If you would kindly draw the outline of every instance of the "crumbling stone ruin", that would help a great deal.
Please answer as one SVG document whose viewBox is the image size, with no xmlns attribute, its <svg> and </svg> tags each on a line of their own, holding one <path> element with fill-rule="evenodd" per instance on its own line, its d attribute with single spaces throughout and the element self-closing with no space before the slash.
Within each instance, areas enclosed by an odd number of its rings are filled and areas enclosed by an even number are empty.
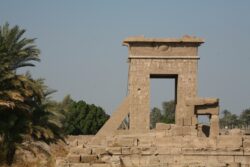
<svg viewBox="0 0 250 167">
<path fill-rule="evenodd" d="M 128 89 L 128 95 L 111 117 L 93 138 L 87 142 L 77 141 L 71 149 L 66 160 L 58 161 L 57 166 L 106 167 L 163 167 L 168 166 L 203 167 L 207 166 L 220 167 L 250 167 L 250 137 L 240 133 L 233 133 L 230 135 L 223 135 L 219 134 L 219 99 L 215 98 L 204 98 L 198 97 L 197 89 L 198 55 L 198 47 L 205 41 L 195 37 L 185 36 L 179 39 L 173 38 L 155 38 L 133 37 L 126 38 L 122 43 L 129 48 L 128 62 L 129 66 Z M 175 101 L 176 105 L 175 114 L 175 124 L 171 124 L 157 123 L 155 130 L 150 128 L 150 78 L 173 78 L 175 81 Z M 210 125 L 200 125 L 197 120 L 199 115 L 207 115 L 210 119 Z M 126 122 L 126 128 L 120 128 L 123 122 Z"/>
</svg>

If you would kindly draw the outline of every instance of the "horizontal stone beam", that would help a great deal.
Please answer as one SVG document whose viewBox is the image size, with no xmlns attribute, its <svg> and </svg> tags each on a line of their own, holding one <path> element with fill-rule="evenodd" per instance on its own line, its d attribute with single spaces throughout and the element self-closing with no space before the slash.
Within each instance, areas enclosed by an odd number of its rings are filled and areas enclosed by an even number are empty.
<svg viewBox="0 0 250 167">
<path fill-rule="evenodd" d="M 186 99 L 186 105 L 190 106 L 194 106 L 207 105 L 218 105 L 219 101 L 219 99 L 217 98 L 193 98 L 189 99 Z"/>
<path fill-rule="evenodd" d="M 144 56 L 146 55 L 132 55 L 127 58 L 132 59 L 200 59 L 200 57 L 196 56 L 159 56 L 151 55 L 153 56 L 148 55 Z"/>
</svg>

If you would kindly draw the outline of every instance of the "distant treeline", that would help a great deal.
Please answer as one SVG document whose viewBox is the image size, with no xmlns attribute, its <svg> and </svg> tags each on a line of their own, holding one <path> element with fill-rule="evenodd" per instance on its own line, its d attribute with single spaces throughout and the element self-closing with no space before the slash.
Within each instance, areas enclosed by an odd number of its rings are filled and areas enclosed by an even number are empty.
<svg viewBox="0 0 250 167">
<path fill-rule="evenodd" d="M 222 117 L 220 119 L 220 128 L 224 128 L 229 129 L 236 128 L 249 129 L 250 123 L 250 108 L 244 110 L 238 115 L 234 114 L 227 110 L 223 110 L 221 114 L 222 114 Z"/>
</svg>

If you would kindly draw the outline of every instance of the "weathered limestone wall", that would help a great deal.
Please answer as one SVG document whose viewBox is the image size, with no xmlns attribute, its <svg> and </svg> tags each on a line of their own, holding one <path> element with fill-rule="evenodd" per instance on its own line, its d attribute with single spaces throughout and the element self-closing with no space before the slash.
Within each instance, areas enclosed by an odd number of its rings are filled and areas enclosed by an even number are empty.
<svg viewBox="0 0 250 167">
<path fill-rule="evenodd" d="M 150 75 L 165 75 L 165 77 L 176 77 L 177 87 L 177 95 L 176 118 L 176 123 L 179 125 L 192 125 L 192 119 L 197 119 L 194 115 L 194 107 L 186 105 L 185 100 L 188 98 L 196 97 L 197 93 L 197 77 L 196 79 L 197 71 L 197 59 L 179 59 L 175 60 L 170 58 L 171 59 L 141 59 L 130 59 L 129 80 L 129 94 L 131 94 L 132 98 L 130 106 L 130 112 L 131 116 L 130 129 L 139 132 L 148 130 L 150 125 L 149 121 L 150 107 Z"/>
</svg>

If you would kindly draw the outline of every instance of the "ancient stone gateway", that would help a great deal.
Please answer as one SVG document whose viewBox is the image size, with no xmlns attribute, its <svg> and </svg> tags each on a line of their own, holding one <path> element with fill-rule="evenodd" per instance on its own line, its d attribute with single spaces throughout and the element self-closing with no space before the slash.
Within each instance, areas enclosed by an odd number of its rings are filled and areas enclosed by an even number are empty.
<svg viewBox="0 0 250 167">
<path fill-rule="evenodd" d="M 176 124 L 180 126 L 193 126 L 197 124 L 197 117 L 198 111 L 194 111 L 196 106 L 201 106 L 209 108 L 206 113 L 211 115 L 213 120 L 218 114 L 218 99 L 202 99 L 197 97 L 197 85 L 198 55 L 198 46 L 204 42 L 200 39 L 196 38 L 185 37 L 181 39 L 149 39 L 141 37 L 137 38 L 127 38 L 123 43 L 129 47 L 129 94 L 131 95 L 130 112 L 130 127 L 131 131 L 140 132 L 147 132 L 149 129 L 149 122 L 150 104 L 149 100 L 150 84 L 150 78 L 174 78 L 176 87 Z M 216 131 L 213 135 L 218 135 L 218 131 Z M 217 129 L 218 124 L 216 124 L 215 129 Z"/>
<path fill-rule="evenodd" d="M 205 115 L 209 115 L 211 124 L 210 136 L 217 136 L 219 132 L 218 116 L 219 112 L 218 105 L 218 99 L 210 98 L 201 98 L 197 97 L 197 82 L 198 60 L 199 60 L 198 53 L 198 46 L 202 44 L 203 39 L 186 36 L 180 39 L 173 39 L 169 38 L 161 39 L 156 39 L 140 37 L 131 37 L 124 40 L 123 44 L 129 47 L 129 72 L 128 95 L 129 99 L 127 102 L 127 106 L 122 109 L 123 111 L 118 110 L 117 116 L 112 117 L 107 124 L 108 126 L 104 126 L 99 132 L 96 137 L 97 140 L 99 134 L 101 140 L 106 134 L 109 135 L 113 132 L 115 132 L 121 123 L 125 116 L 129 115 L 129 133 L 132 134 L 149 132 L 150 118 L 150 78 L 175 78 L 175 96 L 176 108 L 175 121 L 180 131 L 188 129 L 188 133 L 190 132 L 196 133 L 197 125 L 197 116 L 200 114 Z"/>
<path fill-rule="evenodd" d="M 206 166 L 223 167 L 229 166 L 234 167 L 250 167 L 250 137 L 239 130 L 227 135 L 219 134 L 219 100 L 216 98 L 202 98 L 197 95 L 198 48 L 204 41 L 200 38 L 185 36 L 179 39 L 171 38 L 155 38 L 133 37 L 128 38 L 123 41 L 123 45 L 127 46 L 129 50 L 128 62 L 129 66 L 128 89 L 128 95 L 106 123 L 93 138 L 86 143 L 80 144 L 81 140 L 77 141 L 75 146 L 71 150 L 64 165 L 74 166 L 117 167 L 152 167 L 178 166 L 202 167 Z M 175 104 L 176 102 L 175 124 L 170 124 L 158 123 L 155 129 L 150 129 L 150 78 L 173 78 L 175 81 Z M 210 119 L 210 126 L 202 125 L 197 122 L 198 115 L 207 115 Z"/>
</svg>

